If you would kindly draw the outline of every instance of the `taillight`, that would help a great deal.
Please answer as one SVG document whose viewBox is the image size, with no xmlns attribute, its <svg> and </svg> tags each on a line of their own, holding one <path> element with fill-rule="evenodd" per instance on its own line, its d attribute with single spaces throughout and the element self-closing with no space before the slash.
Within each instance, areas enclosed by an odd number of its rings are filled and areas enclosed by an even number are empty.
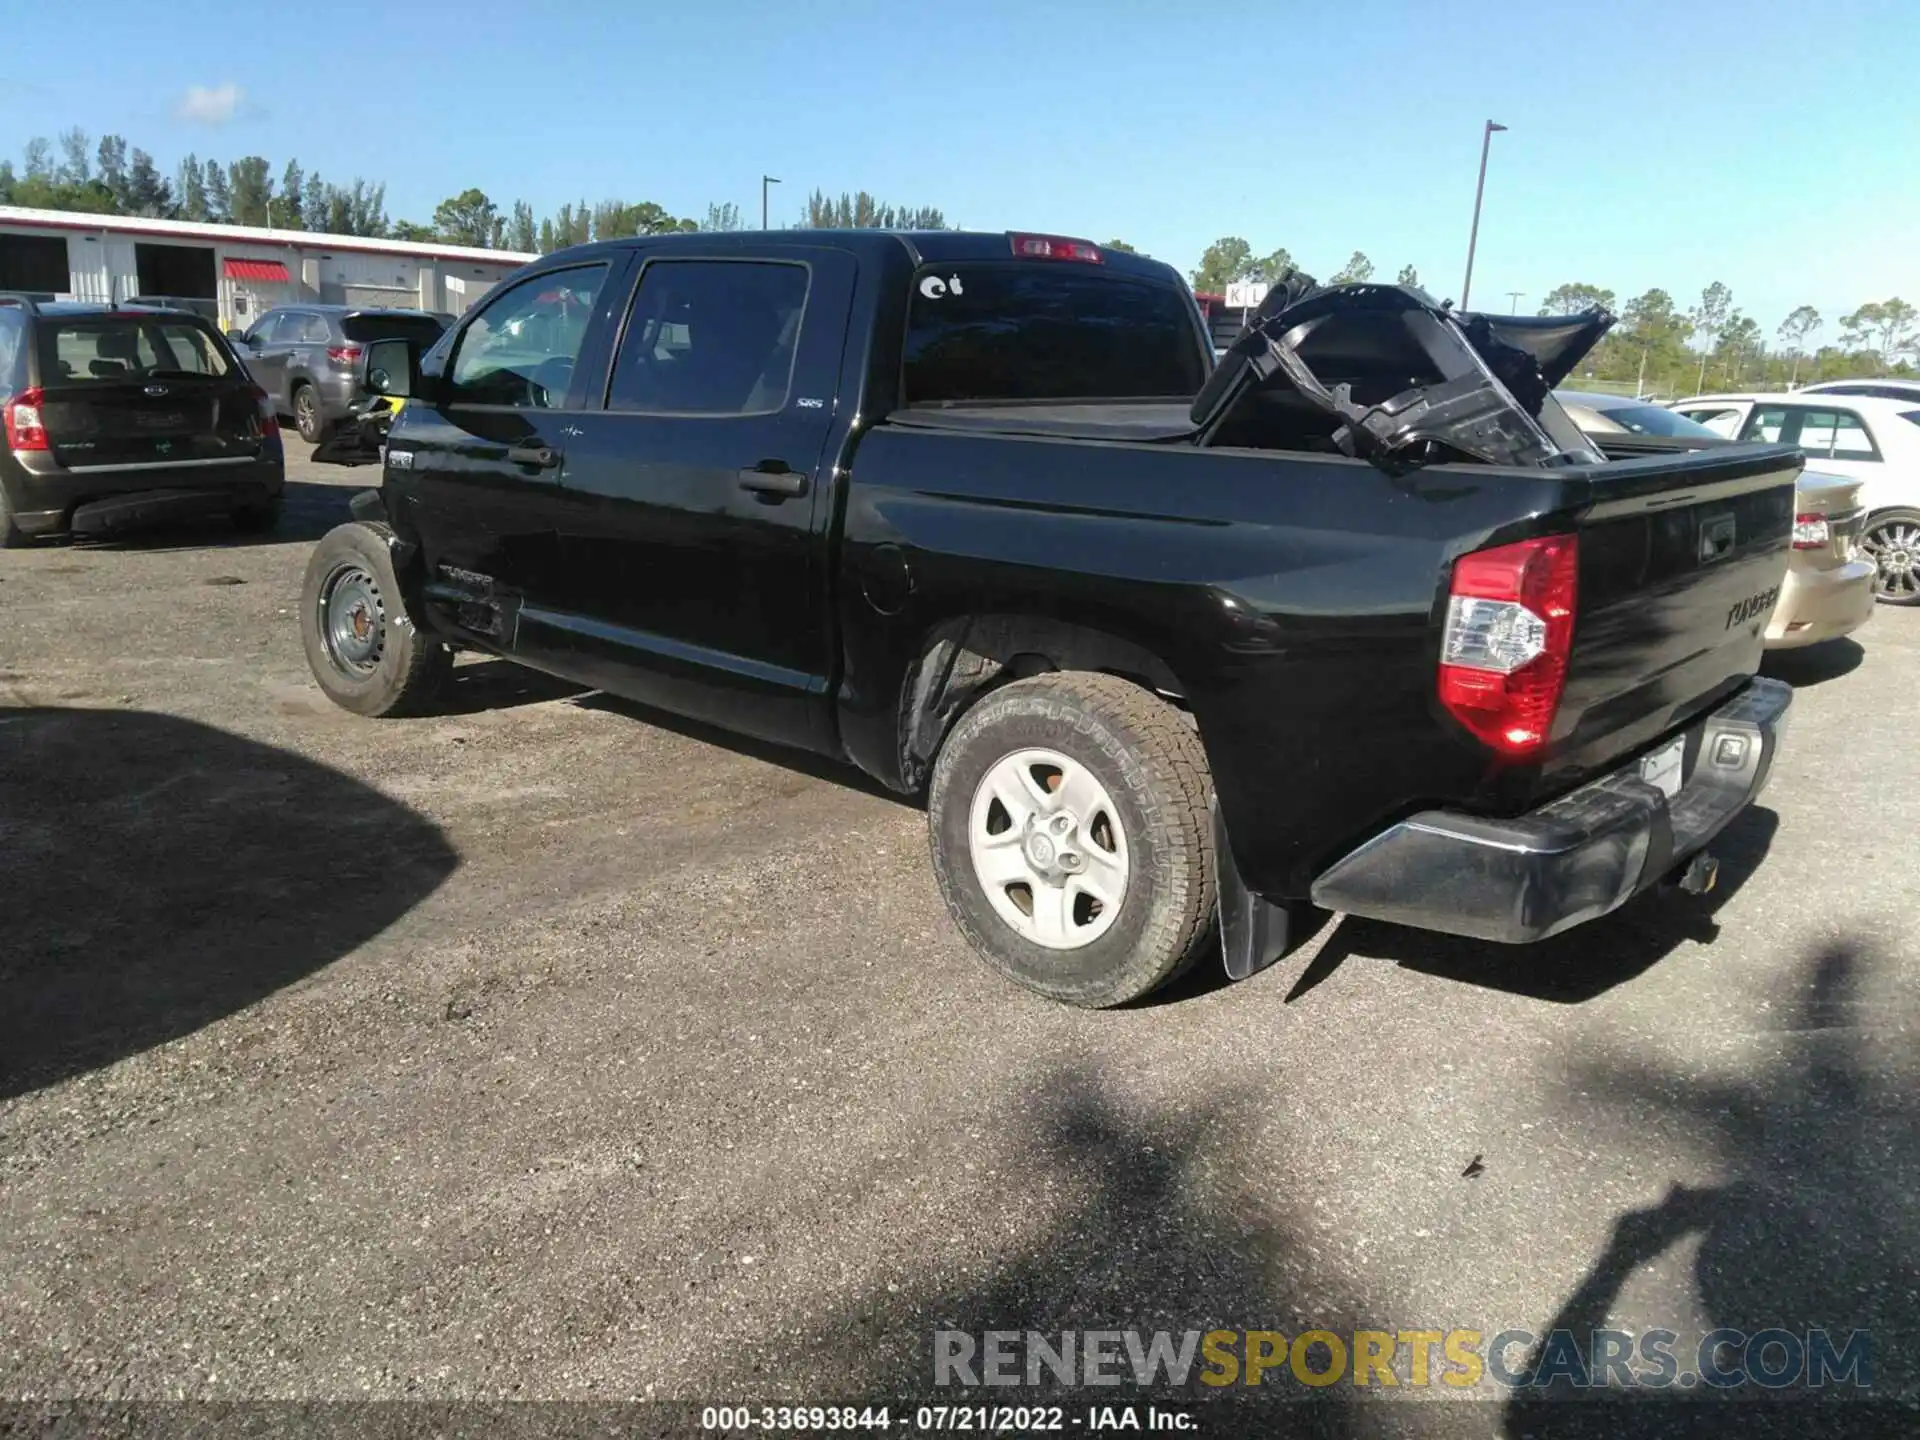
<svg viewBox="0 0 1920 1440">
<path fill-rule="evenodd" d="M 1828 548 L 1831 538 L 1831 531 L 1827 517 L 1819 514 L 1797 514 L 1794 519 L 1792 538 L 1792 548 L 1800 550 L 1816 550 Z"/>
<path fill-rule="evenodd" d="M 357 345 L 347 345 L 347 346 L 331 347 L 326 351 L 329 362 L 339 367 L 349 366 L 358 360 L 362 352 L 361 347 Z"/>
<path fill-rule="evenodd" d="M 1558 534 L 1463 555 L 1454 568 L 1438 677 L 1438 697 L 1447 710 L 1482 741 L 1507 757 L 1525 757 L 1545 745 L 1563 692 L 1571 648 L 1577 597 L 1578 542 L 1575 536 Z"/>
<path fill-rule="evenodd" d="M 1013 254 L 1021 259 L 1049 259 L 1075 261 L 1098 264 L 1103 262 L 1100 250 L 1091 242 L 1055 236 L 1020 234 L 1011 234 L 1010 238 Z"/>
<path fill-rule="evenodd" d="M 258 406 L 260 427 L 263 437 L 279 436 L 280 428 L 276 408 L 267 392 L 261 386 L 255 385 L 252 390 Z"/>
<path fill-rule="evenodd" d="M 44 396 L 40 387 L 32 387 L 5 401 L 4 426 L 9 447 L 13 452 L 48 451 L 50 447 L 41 412 Z"/>
</svg>

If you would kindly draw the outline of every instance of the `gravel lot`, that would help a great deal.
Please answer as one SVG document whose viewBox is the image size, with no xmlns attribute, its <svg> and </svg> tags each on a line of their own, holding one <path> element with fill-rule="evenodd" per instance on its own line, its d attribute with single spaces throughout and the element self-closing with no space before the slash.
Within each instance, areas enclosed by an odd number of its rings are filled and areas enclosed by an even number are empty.
<svg viewBox="0 0 1920 1440">
<path fill-rule="evenodd" d="M 212 529 L 0 558 L 0 895 L 0 1397 L 798 1400 L 904 1404 L 927 1395 L 933 1328 L 1586 1328 L 1872 1328 L 1879 1391 L 1919 1394 L 1920 1157 L 1914 1026 L 1920 982 L 1919 749 L 1911 741 L 1920 613 L 1881 610 L 1863 638 L 1781 671 L 1801 687 L 1773 787 L 1720 848 L 1727 865 L 1713 903 L 1658 899 L 1529 952 L 1507 952 L 1343 920 L 1277 968 L 1235 987 L 1204 976 L 1134 1011 L 1087 1015 L 1037 1001 L 993 978 L 958 942 L 929 877 L 922 814 L 829 767 L 760 750 L 487 661 L 463 666 L 449 717 L 367 723 L 327 705 L 307 676 L 292 610 L 310 543 L 375 476 L 297 463 L 285 529 L 266 544 Z M 1331 1434 L 1448 1426 L 1478 1434 L 1561 1433 L 1488 1385 L 1481 1405 L 1320 1397 L 1312 1417 Z"/>
</svg>

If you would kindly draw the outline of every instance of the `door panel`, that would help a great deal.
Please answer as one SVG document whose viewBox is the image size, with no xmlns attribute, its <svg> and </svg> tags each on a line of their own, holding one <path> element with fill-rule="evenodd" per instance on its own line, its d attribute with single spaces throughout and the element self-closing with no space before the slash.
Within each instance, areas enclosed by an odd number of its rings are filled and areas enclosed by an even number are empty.
<svg viewBox="0 0 1920 1440">
<path fill-rule="evenodd" d="M 277 409 L 284 413 L 287 403 L 287 375 L 288 347 L 276 343 L 276 335 L 285 312 L 269 312 L 250 333 L 254 337 L 254 343 L 239 347 L 239 352 L 255 382 L 264 390 Z"/>
<path fill-rule="evenodd" d="M 830 488 L 820 466 L 830 427 L 855 273 L 852 257 L 777 246 L 753 260 L 660 259 L 642 268 L 601 410 L 576 415 L 561 479 L 564 591 L 554 611 L 527 619 L 570 648 L 579 677 L 634 698 L 779 742 L 829 750 L 833 737 L 826 698 L 832 661 L 825 567 Z"/>
<path fill-rule="evenodd" d="M 515 630 L 522 603 L 549 601 L 562 584 L 555 516 L 560 469 L 577 399 L 569 384 L 575 359 L 588 335 L 594 302 L 614 267 L 603 264 L 540 274 L 491 297 L 454 342 L 444 395 L 437 405 L 408 404 L 396 420 L 388 442 L 387 480 L 421 545 L 427 567 L 426 598 L 440 619 L 491 648 L 542 661 L 537 649 L 524 652 Z"/>
</svg>

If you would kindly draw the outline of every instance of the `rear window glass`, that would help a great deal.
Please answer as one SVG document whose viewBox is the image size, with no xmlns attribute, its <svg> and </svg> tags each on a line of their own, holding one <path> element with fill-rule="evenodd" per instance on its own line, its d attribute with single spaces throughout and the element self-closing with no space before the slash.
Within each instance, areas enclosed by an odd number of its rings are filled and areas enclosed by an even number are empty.
<svg viewBox="0 0 1920 1440">
<path fill-rule="evenodd" d="M 909 313 L 903 383 L 906 404 L 975 400 L 1190 398 L 1207 378 L 1203 351 L 1186 296 L 1172 287 L 1111 276 L 1090 265 L 1051 263 L 979 263 L 928 267 L 916 280 Z"/>
<path fill-rule="evenodd" d="M 0 383 L 9 389 L 24 388 L 19 363 L 23 340 L 26 332 L 24 318 L 18 310 L 0 309 Z"/>
<path fill-rule="evenodd" d="M 1684 438 L 1718 438 L 1716 433 L 1705 425 L 1659 406 L 1652 405 L 1592 406 L 1603 417 L 1630 433 L 1646 436 Z"/>
<path fill-rule="evenodd" d="M 210 333 L 179 320 L 112 319 L 69 321 L 42 328 L 40 344 L 43 376 L 48 383 L 74 384 L 107 383 L 160 375 L 225 376 L 231 372 L 231 364 Z"/>
<path fill-rule="evenodd" d="M 444 323 L 429 315 L 349 314 L 341 322 L 342 333 L 348 341 L 359 343 L 380 339 L 400 338 L 410 340 L 424 347 L 429 346 L 440 337 L 446 327 Z"/>
</svg>

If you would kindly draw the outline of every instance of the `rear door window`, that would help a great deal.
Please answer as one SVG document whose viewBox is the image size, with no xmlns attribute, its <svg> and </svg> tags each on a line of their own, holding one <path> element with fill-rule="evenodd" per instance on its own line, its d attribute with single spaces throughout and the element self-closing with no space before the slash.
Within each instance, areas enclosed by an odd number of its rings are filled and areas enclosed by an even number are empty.
<svg viewBox="0 0 1920 1440">
<path fill-rule="evenodd" d="M 773 413 L 786 405 L 809 285 L 809 273 L 805 265 L 777 262 L 660 261 L 645 267 L 612 375 L 607 401 L 608 410 L 657 414 L 740 415 Z"/>
<path fill-rule="evenodd" d="M 341 331 L 346 340 L 353 343 L 363 343 L 384 338 L 404 338 L 415 342 L 423 349 L 432 345 L 445 331 L 445 324 L 432 316 L 365 312 L 345 315 L 341 321 Z"/>
<path fill-rule="evenodd" d="M 1831 438 L 1826 458 L 1853 460 L 1875 460 L 1879 458 L 1874 442 L 1863 419 L 1855 412 L 1842 410 L 1831 413 Z"/>
<path fill-rule="evenodd" d="M 208 332 L 182 321 L 107 318 L 99 320 L 77 320 L 41 327 L 42 373 L 58 384 L 112 383 L 158 375 L 224 377 L 233 369 L 223 351 Z"/>
<path fill-rule="evenodd" d="M 1749 420 L 1741 438 L 1751 440 L 1782 441 L 1799 446 L 1810 458 L 1876 462 L 1880 457 L 1869 431 L 1858 413 L 1849 410 L 1792 406 L 1759 406 Z"/>
<path fill-rule="evenodd" d="M 902 393 L 907 404 L 995 400 L 1188 399 L 1197 394 L 1207 375 L 1205 348 L 1187 295 L 1173 286 L 1108 274 L 1097 265 L 1056 262 L 979 262 L 926 267 L 915 279 L 910 303 Z"/>
<path fill-rule="evenodd" d="M 326 318 L 318 314 L 293 312 L 283 317 L 280 339 L 283 343 L 330 344 L 332 340 L 331 328 Z"/>
</svg>

